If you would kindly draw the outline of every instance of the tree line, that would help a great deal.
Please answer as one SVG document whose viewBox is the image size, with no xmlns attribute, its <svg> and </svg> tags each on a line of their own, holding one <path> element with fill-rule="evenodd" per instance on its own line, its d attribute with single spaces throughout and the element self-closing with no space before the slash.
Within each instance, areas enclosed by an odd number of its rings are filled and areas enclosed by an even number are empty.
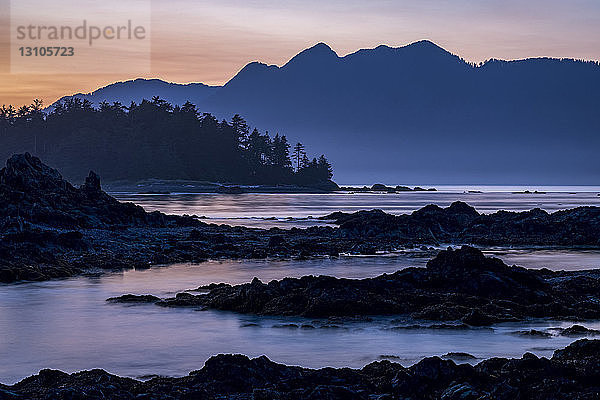
<svg viewBox="0 0 600 400">
<path fill-rule="evenodd" d="M 0 109 L 0 150 L 4 159 L 17 152 L 29 151 L 60 170 L 66 177 L 80 181 L 91 168 L 107 180 L 176 179 L 200 180 L 246 184 L 294 184 L 307 186 L 329 182 L 333 174 L 332 167 L 324 155 L 310 159 L 301 143 L 296 144 L 291 155 L 291 146 L 285 135 L 263 133 L 251 128 L 243 118 L 236 114 L 230 121 L 220 121 L 209 113 L 201 113 L 194 104 L 173 105 L 158 97 L 125 106 L 117 102 L 111 104 L 104 102 L 95 107 L 87 99 L 69 98 L 55 105 L 49 113 L 44 112 L 40 100 L 19 108 L 4 105 Z"/>
</svg>

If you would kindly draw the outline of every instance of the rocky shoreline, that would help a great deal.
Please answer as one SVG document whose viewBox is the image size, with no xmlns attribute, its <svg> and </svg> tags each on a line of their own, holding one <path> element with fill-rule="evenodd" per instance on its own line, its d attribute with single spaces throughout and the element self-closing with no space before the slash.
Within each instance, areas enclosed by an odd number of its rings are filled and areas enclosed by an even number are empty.
<svg viewBox="0 0 600 400">
<path fill-rule="evenodd" d="M 33 400 L 50 399 L 183 399 L 359 399 L 441 399 L 452 400 L 499 399 L 594 399 L 600 397 L 600 340 L 581 339 L 554 353 L 550 359 L 538 357 L 528 352 L 519 359 L 494 358 L 482 361 L 475 365 L 461 364 L 438 357 L 429 357 L 407 368 L 387 360 L 370 363 L 361 369 L 336 368 L 311 369 L 274 363 L 264 356 L 252 359 L 242 355 L 218 355 L 209 359 L 201 369 L 181 378 L 157 377 L 144 381 L 119 377 L 98 369 L 70 374 L 54 370 L 44 370 L 11 386 L 0 385 L 0 398 L 8 400 L 27 399 Z"/>
<path fill-rule="evenodd" d="M 517 213 L 504 211 L 484 216 L 465 203 L 457 202 L 446 208 L 429 205 L 408 215 L 393 216 L 378 210 L 357 212 L 352 214 L 334 213 L 322 218 L 336 222 L 340 227 L 312 227 L 304 229 L 258 229 L 207 224 L 192 216 L 174 216 L 156 212 L 150 213 L 131 203 L 121 203 L 101 190 L 99 177 L 92 172 L 81 187 L 76 188 L 62 178 L 59 172 L 45 165 L 37 158 L 28 154 L 12 156 L 0 173 L 0 282 L 8 283 L 23 280 L 42 280 L 72 276 L 92 270 L 114 270 L 182 262 L 199 262 L 209 259 L 219 259 L 337 257 L 342 253 L 369 254 L 443 244 L 464 244 L 520 246 L 559 246 L 600 248 L 600 207 L 581 207 L 549 214 L 541 210 Z"/>
<path fill-rule="evenodd" d="M 409 215 L 393 216 L 378 210 L 331 214 L 322 218 L 334 221 L 339 227 L 315 227 L 304 229 L 256 229 L 205 224 L 193 216 L 170 216 L 118 201 L 102 191 L 99 178 L 93 171 L 79 189 L 64 180 L 59 173 L 29 154 L 14 155 L 0 172 L 0 282 L 61 278 L 96 270 L 140 268 L 177 262 L 198 262 L 211 258 L 300 258 L 320 256 L 336 257 L 341 253 L 366 254 L 440 244 L 461 244 L 531 246 L 600 247 L 600 207 L 582 207 L 550 214 L 540 210 L 519 213 L 505 212 L 483 215 L 464 203 L 457 202 L 446 208 L 430 205 Z M 491 358 L 474 365 L 456 363 L 450 359 L 473 360 L 469 354 L 459 353 L 427 358 L 408 368 L 386 360 L 372 363 L 359 370 L 326 368 L 317 370 L 278 364 L 263 357 L 253 359 L 240 355 L 220 355 L 210 358 L 202 369 L 180 378 L 157 377 L 144 381 L 112 375 L 100 369 L 69 374 L 49 369 L 13 385 L 0 385 L 0 399 L 369 399 L 591 399 L 600 397 L 600 341 L 580 339 L 546 359 L 527 353 L 520 359 Z M 339 279 L 327 276 L 290 278 L 264 283 L 257 279 L 242 285 L 212 284 L 165 299 L 150 295 L 126 295 L 108 300 L 113 302 L 150 303 L 170 307 L 197 307 L 265 315 L 303 316 L 318 318 L 366 318 L 370 315 L 402 315 L 418 320 L 444 322 L 429 324 L 430 329 L 470 329 L 500 322 L 539 318 L 581 320 L 600 319 L 600 271 L 555 272 L 508 266 L 498 259 L 485 257 L 478 249 L 466 246 L 439 252 L 424 268 L 410 268 L 368 279 Z M 573 337 L 592 336 L 600 333 L 576 324 L 568 328 L 543 331 L 529 330 L 514 333 L 523 336 L 547 337 L 558 335 Z"/>
<path fill-rule="evenodd" d="M 600 271 L 554 272 L 546 269 L 531 270 L 516 266 L 508 266 L 499 259 L 485 256 L 479 250 L 466 246 L 460 249 L 442 251 L 423 268 L 414 267 L 368 279 L 347 279 L 324 276 L 305 276 L 301 278 L 287 278 L 264 283 L 256 278 L 250 283 L 232 286 L 227 284 L 214 284 L 198 288 L 202 293 L 181 292 L 172 298 L 162 299 L 129 295 L 108 300 L 115 302 L 151 302 L 168 307 L 199 307 L 262 315 L 302 316 L 319 318 L 386 315 L 407 315 L 414 319 L 462 323 L 472 326 L 486 326 L 494 323 L 539 318 L 551 318 L 571 320 L 600 319 Z"/>
</svg>

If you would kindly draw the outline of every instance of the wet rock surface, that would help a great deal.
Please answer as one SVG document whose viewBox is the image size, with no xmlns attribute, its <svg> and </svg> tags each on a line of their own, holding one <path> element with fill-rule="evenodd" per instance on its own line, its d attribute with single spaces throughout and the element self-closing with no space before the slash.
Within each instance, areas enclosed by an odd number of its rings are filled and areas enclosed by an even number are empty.
<svg viewBox="0 0 600 400">
<path fill-rule="evenodd" d="M 287 278 L 264 283 L 255 278 L 249 283 L 234 286 L 228 285 L 207 286 L 210 290 L 203 294 L 180 293 L 176 297 L 162 300 L 158 304 L 168 306 L 202 306 L 215 309 L 264 315 L 319 317 L 368 315 L 408 315 L 416 319 L 460 322 L 452 327 L 485 326 L 504 321 L 518 321 L 531 318 L 600 319 L 600 271 L 554 272 L 547 270 L 530 270 L 516 266 L 508 266 L 499 259 L 485 256 L 480 250 L 465 246 L 457 250 L 450 249 L 442 251 L 423 268 L 408 268 L 394 273 L 366 279 L 344 279 L 325 276 L 306 276 L 299 278 Z M 545 335 L 545 332 L 520 332 L 524 335 Z M 573 334 L 579 328 L 572 328 Z"/>
<path fill-rule="evenodd" d="M 6 399 L 198 399 L 474 399 L 591 399 L 600 397 L 600 341 L 583 339 L 555 352 L 551 359 L 541 358 L 527 352 L 521 359 L 492 358 L 474 365 L 459 364 L 437 357 L 427 358 L 408 368 L 386 360 L 374 362 L 359 370 L 346 368 L 327 368 L 316 370 L 277 364 L 263 356 L 253 359 L 240 355 L 220 355 L 210 358 L 202 369 L 180 378 L 157 377 L 144 382 L 112 375 L 102 370 L 94 370 L 68 374 L 54 370 L 45 370 L 12 386 L 0 386 L 0 398 Z"/>
</svg>

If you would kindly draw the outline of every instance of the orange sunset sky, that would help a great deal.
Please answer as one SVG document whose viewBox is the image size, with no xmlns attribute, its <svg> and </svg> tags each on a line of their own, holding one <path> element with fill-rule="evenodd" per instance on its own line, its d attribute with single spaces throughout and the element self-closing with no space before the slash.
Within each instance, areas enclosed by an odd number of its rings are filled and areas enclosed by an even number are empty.
<svg viewBox="0 0 600 400">
<path fill-rule="evenodd" d="M 151 72 L 116 74 L 107 73 L 81 74 L 71 70 L 61 74 L 25 74 L 11 73 L 8 52 L 10 32 L 10 9 L 8 0 L 0 0 L 0 104 L 23 105 L 38 97 L 48 104 L 63 96 L 79 92 L 88 92 L 115 81 L 143 77 L 153 77 L 175 82 L 203 82 L 209 84 L 224 84 L 246 64 L 256 60 L 271 64 L 281 65 L 303 49 L 320 42 L 326 42 L 340 55 L 381 44 L 400 46 L 422 39 L 428 39 L 469 61 L 479 62 L 491 58 L 513 59 L 542 56 L 578 58 L 600 60 L 600 0 L 557 0 L 485 0 L 471 1 L 461 0 L 361 1 L 273 0 L 169 1 L 147 0 L 151 7 Z M 40 8 L 47 3 L 40 1 Z"/>
</svg>

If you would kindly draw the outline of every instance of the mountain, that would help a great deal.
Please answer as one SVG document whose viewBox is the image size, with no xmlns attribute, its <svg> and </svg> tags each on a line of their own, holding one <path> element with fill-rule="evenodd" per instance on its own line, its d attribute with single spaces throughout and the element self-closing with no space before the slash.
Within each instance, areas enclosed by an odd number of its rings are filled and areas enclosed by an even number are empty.
<svg viewBox="0 0 600 400">
<path fill-rule="evenodd" d="M 89 93 L 80 93 L 70 96 L 65 96 L 57 101 L 60 102 L 70 98 L 75 98 L 86 99 L 90 101 L 96 106 L 102 102 L 119 102 L 124 105 L 128 105 L 133 101 L 137 103 L 144 99 L 150 99 L 154 96 L 158 95 L 165 100 L 173 104 L 183 104 L 187 101 L 200 105 L 207 97 L 216 92 L 219 86 L 211 86 L 200 83 L 196 83 L 180 84 L 167 82 L 157 79 L 146 79 L 138 78 L 138 79 L 114 83 Z M 53 105 L 48 107 L 47 111 L 52 111 Z"/>
<path fill-rule="evenodd" d="M 392 184 L 404 183 L 555 184 L 597 184 L 600 179 L 600 163 L 597 151 L 600 146 L 600 63 L 565 59 L 536 58 L 512 61 L 491 60 L 479 65 L 470 64 L 429 41 L 421 41 L 402 47 L 379 46 L 340 57 L 323 42 L 301 52 L 281 67 L 254 62 L 247 65 L 225 85 L 198 100 L 202 109 L 223 118 L 239 113 L 254 125 L 285 134 L 293 141 L 301 139 L 308 149 L 315 148 L 325 153 L 335 166 L 337 182 L 360 183 L 380 181 Z M 165 90 L 152 93 L 168 99 L 172 92 Z"/>
</svg>

